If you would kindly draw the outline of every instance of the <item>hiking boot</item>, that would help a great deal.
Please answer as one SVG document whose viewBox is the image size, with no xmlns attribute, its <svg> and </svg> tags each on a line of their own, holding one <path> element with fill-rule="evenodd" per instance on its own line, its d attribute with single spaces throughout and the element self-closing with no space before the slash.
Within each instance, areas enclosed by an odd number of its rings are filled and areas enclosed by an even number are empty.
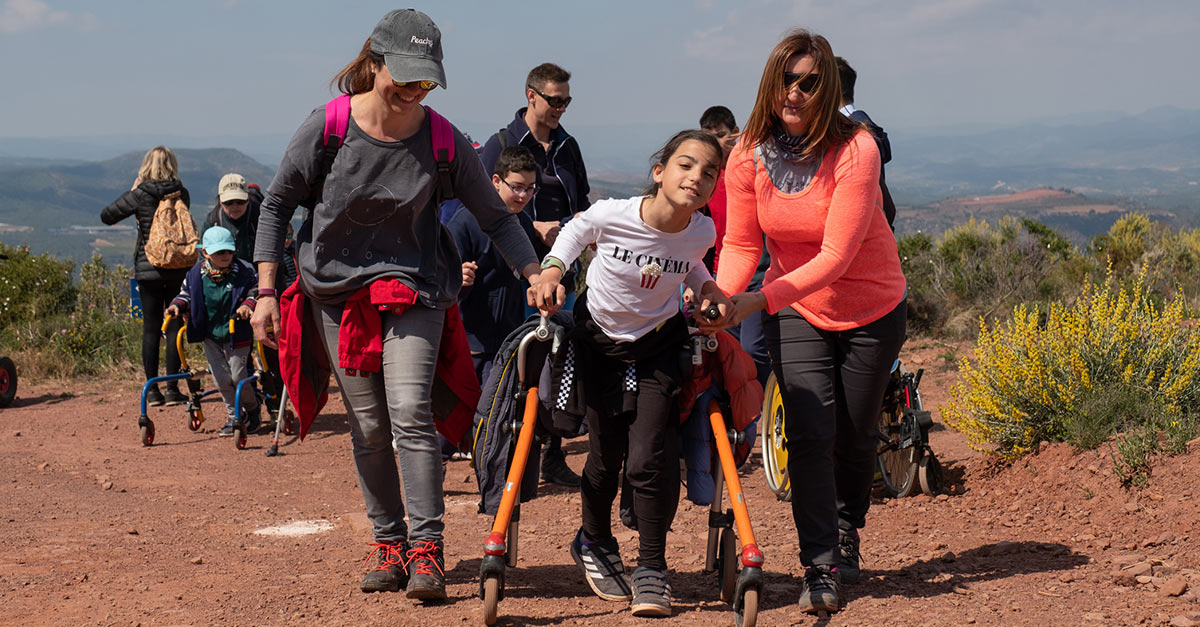
<svg viewBox="0 0 1200 627">
<path fill-rule="evenodd" d="M 860 538 L 856 528 L 848 531 L 839 529 L 839 547 L 840 558 L 837 568 L 842 583 L 858 583 L 860 576 Z"/>
<path fill-rule="evenodd" d="M 822 611 L 829 612 L 835 612 L 839 610 L 840 596 L 840 580 L 838 568 L 825 565 L 816 565 L 806 569 L 799 599 L 799 607 L 802 612 L 815 613 Z"/>
<path fill-rule="evenodd" d="M 619 554 L 619 547 L 615 538 L 611 536 L 605 541 L 584 543 L 582 529 L 580 529 L 570 546 L 570 553 L 575 562 L 583 571 L 588 584 L 596 595 L 605 600 L 612 601 L 630 601 L 633 597 L 629 581 Z"/>
<path fill-rule="evenodd" d="M 434 541 L 414 541 L 408 551 L 406 557 L 409 570 L 409 579 L 406 591 L 406 596 L 411 599 L 438 601 L 446 599 L 443 551 L 442 543 Z"/>
<path fill-rule="evenodd" d="M 163 406 L 165 402 L 164 397 L 157 385 L 152 385 L 147 392 L 146 397 L 148 405 L 153 406 Z"/>
<path fill-rule="evenodd" d="M 576 488 L 581 486 L 581 478 L 571 470 L 565 460 L 560 448 L 555 455 L 549 450 L 541 463 L 541 479 L 546 482 L 566 487 Z"/>
<path fill-rule="evenodd" d="M 671 617 L 671 589 L 666 571 L 642 567 L 638 567 L 634 572 L 632 577 L 633 597 L 631 604 L 631 611 L 634 616 L 645 617 Z"/>
<path fill-rule="evenodd" d="M 232 437 L 234 434 L 234 420 L 231 418 L 229 418 L 223 427 L 219 430 L 218 435 L 220 437 Z"/>
<path fill-rule="evenodd" d="M 404 541 L 374 542 L 369 544 L 374 548 L 364 561 L 364 565 L 370 563 L 371 567 L 364 575 L 361 582 L 360 589 L 364 592 L 398 591 L 408 583 L 409 577 L 406 566 L 405 557 L 407 546 Z"/>
<path fill-rule="evenodd" d="M 166 406 L 175 406 L 187 402 L 188 397 L 180 392 L 177 386 L 173 385 L 167 385 L 165 394 L 163 396 L 164 402 Z"/>
</svg>

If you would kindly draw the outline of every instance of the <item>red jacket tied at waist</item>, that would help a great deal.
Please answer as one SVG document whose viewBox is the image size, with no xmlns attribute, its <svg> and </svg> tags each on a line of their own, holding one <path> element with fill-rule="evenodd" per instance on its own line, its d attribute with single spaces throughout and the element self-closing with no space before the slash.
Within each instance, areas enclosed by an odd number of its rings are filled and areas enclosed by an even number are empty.
<svg viewBox="0 0 1200 627">
<path fill-rule="evenodd" d="M 297 280 L 281 296 L 281 331 L 279 337 L 280 361 L 284 382 L 300 422 L 300 439 L 304 438 L 313 421 L 328 399 L 328 383 L 332 368 L 320 337 L 321 330 L 317 327 Z M 339 330 L 338 365 L 349 376 L 369 376 L 382 370 L 382 311 L 400 315 L 417 301 L 416 293 L 396 279 L 374 281 L 354 294 L 345 302 Z M 452 443 L 460 443 L 471 425 L 474 410 L 481 394 L 457 305 L 446 311 L 432 392 L 435 423 L 438 431 Z"/>
</svg>

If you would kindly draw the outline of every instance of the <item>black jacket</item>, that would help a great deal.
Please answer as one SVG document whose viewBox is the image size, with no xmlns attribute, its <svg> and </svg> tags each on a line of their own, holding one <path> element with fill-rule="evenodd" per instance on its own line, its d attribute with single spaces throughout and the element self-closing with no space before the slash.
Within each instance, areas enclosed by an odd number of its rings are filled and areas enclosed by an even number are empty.
<svg viewBox="0 0 1200 627">
<path fill-rule="evenodd" d="M 147 181 L 121 195 L 118 199 L 103 209 L 100 216 L 103 223 L 110 226 L 132 215 L 136 216 L 138 224 L 138 234 L 133 262 L 134 278 L 140 281 L 149 280 L 161 280 L 182 281 L 189 268 L 173 269 L 161 269 L 152 265 L 145 256 L 144 245 L 149 235 L 154 214 L 160 200 L 165 196 L 176 191 L 181 191 L 184 204 L 191 208 L 189 191 L 177 180 L 169 181 Z"/>
<path fill-rule="evenodd" d="M 569 213 L 564 216 L 535 216 L 536 198 L 527 205 L 524 211 L 532 220 L 545 221 L 559 220 L 564 222 L 572 215 L 587 209 L 590 205 L 588 198 L 590 190 L 585 167 L 577 141 L 561 125 L 551 132 L 552 145 L 549 155 L 531 134 L 524 118 L 526 108 L 520 108 L 506 128 L 500 131 L 504 136 L 503 146 L 495 134 L 488 140 L 481 152 L 481 158 L 488 174 L 493 173 L 498 156 L 504 147 L 521 145 L 529 149 L 540 167 L 548 170 L 547 158 L 553 166 L 552 170 L 562 185 L 569 204 Z"/>
</svg>

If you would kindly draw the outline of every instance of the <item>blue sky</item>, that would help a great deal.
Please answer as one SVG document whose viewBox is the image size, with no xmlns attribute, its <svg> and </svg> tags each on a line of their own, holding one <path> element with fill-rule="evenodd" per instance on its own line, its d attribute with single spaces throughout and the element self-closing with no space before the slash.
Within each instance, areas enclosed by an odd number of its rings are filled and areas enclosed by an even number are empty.
<svg viewBox="0 0 1200 627">
<path fill-rule="evenodd" d="M 1193 64 L 1200 58 L 1200 1 L 1166 0 L 1136 3 L 1107 0 L 955 0 L 695 1 L 667 2 L 614 0 L 602 2 L 428 2 L 417 5 L 442 28 L 449 90 L 435 92 L 426 100 L 464 130 L 486 134 L 508 121 L 522 101 L 523 77 L 532 65 L 551 60 L 571 70 L 574 101 L 563 122 L 570 129 L 680 128 L 693 125 L 707 104 L 726 103 L 742 121 L 748 112 L 766 55 L 787 27 L 804 26 L 823 34 L 859 70 L 858 104 L 889 130 L 1005 124 L 1068 114 L 1112 110 L 1136 113 L 1162 104 L 1200 109 L 1200 84 Z M 308 111 L 329 98 L 328 80 L 355 54 L 379 17 L 399 4 L 373 2 L 290 2 L 279 0 L 202 0 L 151 2 L 121 0 L 0 0 L 0 137 L 166 134 L 196 136 L 289 135 Z"/>
</svg>

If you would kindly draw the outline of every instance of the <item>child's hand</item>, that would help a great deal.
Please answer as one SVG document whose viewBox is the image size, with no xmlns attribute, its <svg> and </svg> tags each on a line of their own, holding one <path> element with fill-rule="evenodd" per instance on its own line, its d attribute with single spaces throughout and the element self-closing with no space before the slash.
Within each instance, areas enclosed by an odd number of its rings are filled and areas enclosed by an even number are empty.
<svg viewBox="0 0 1200 627">
<path fill-rule="evenodd" d="M 235 314 L 237 318 L 243 320 L 247 320 L 252 316 L 253 310 L 247 305 L 243 304 L 236 310 Z"/>
<path fill-rule="evenodd" d="M 180 313 L 178 307 L 173 304 L 169 306 L 165 311 L 165 315 L 171 317 L 179 317 Z"/>
<path fill-rule="evenodd" d="M 739 321 L 738 314 L 738 309 L 735 305 L 713 281 L 707 281 L 702 288 L 700 295 L 700 302 L 693 315 L 697 321 L 701 332 L 710 335 L 718 331 L 734 325 Z M 711 320 L 704 314 L 714 304 L 720 315 L 715 320 Z"/>
<path fill-rule="evenodd" d="M 543 316 L 551 316 L 559 310 L 565 300 L 565 289 L 555 278 L 546 276 L 557 272 L 555 270 L 551 270 L 541 274 L 538 280 L 534 281 L 527 291 L 527 304 L 536 307 Z"/>
<path fill-rule="evenodd" d="M 472 286 L 474 284 L 478 267 L 477 262 L 468 262 L 462 263 L 462 287 Z"/>
</svg>

